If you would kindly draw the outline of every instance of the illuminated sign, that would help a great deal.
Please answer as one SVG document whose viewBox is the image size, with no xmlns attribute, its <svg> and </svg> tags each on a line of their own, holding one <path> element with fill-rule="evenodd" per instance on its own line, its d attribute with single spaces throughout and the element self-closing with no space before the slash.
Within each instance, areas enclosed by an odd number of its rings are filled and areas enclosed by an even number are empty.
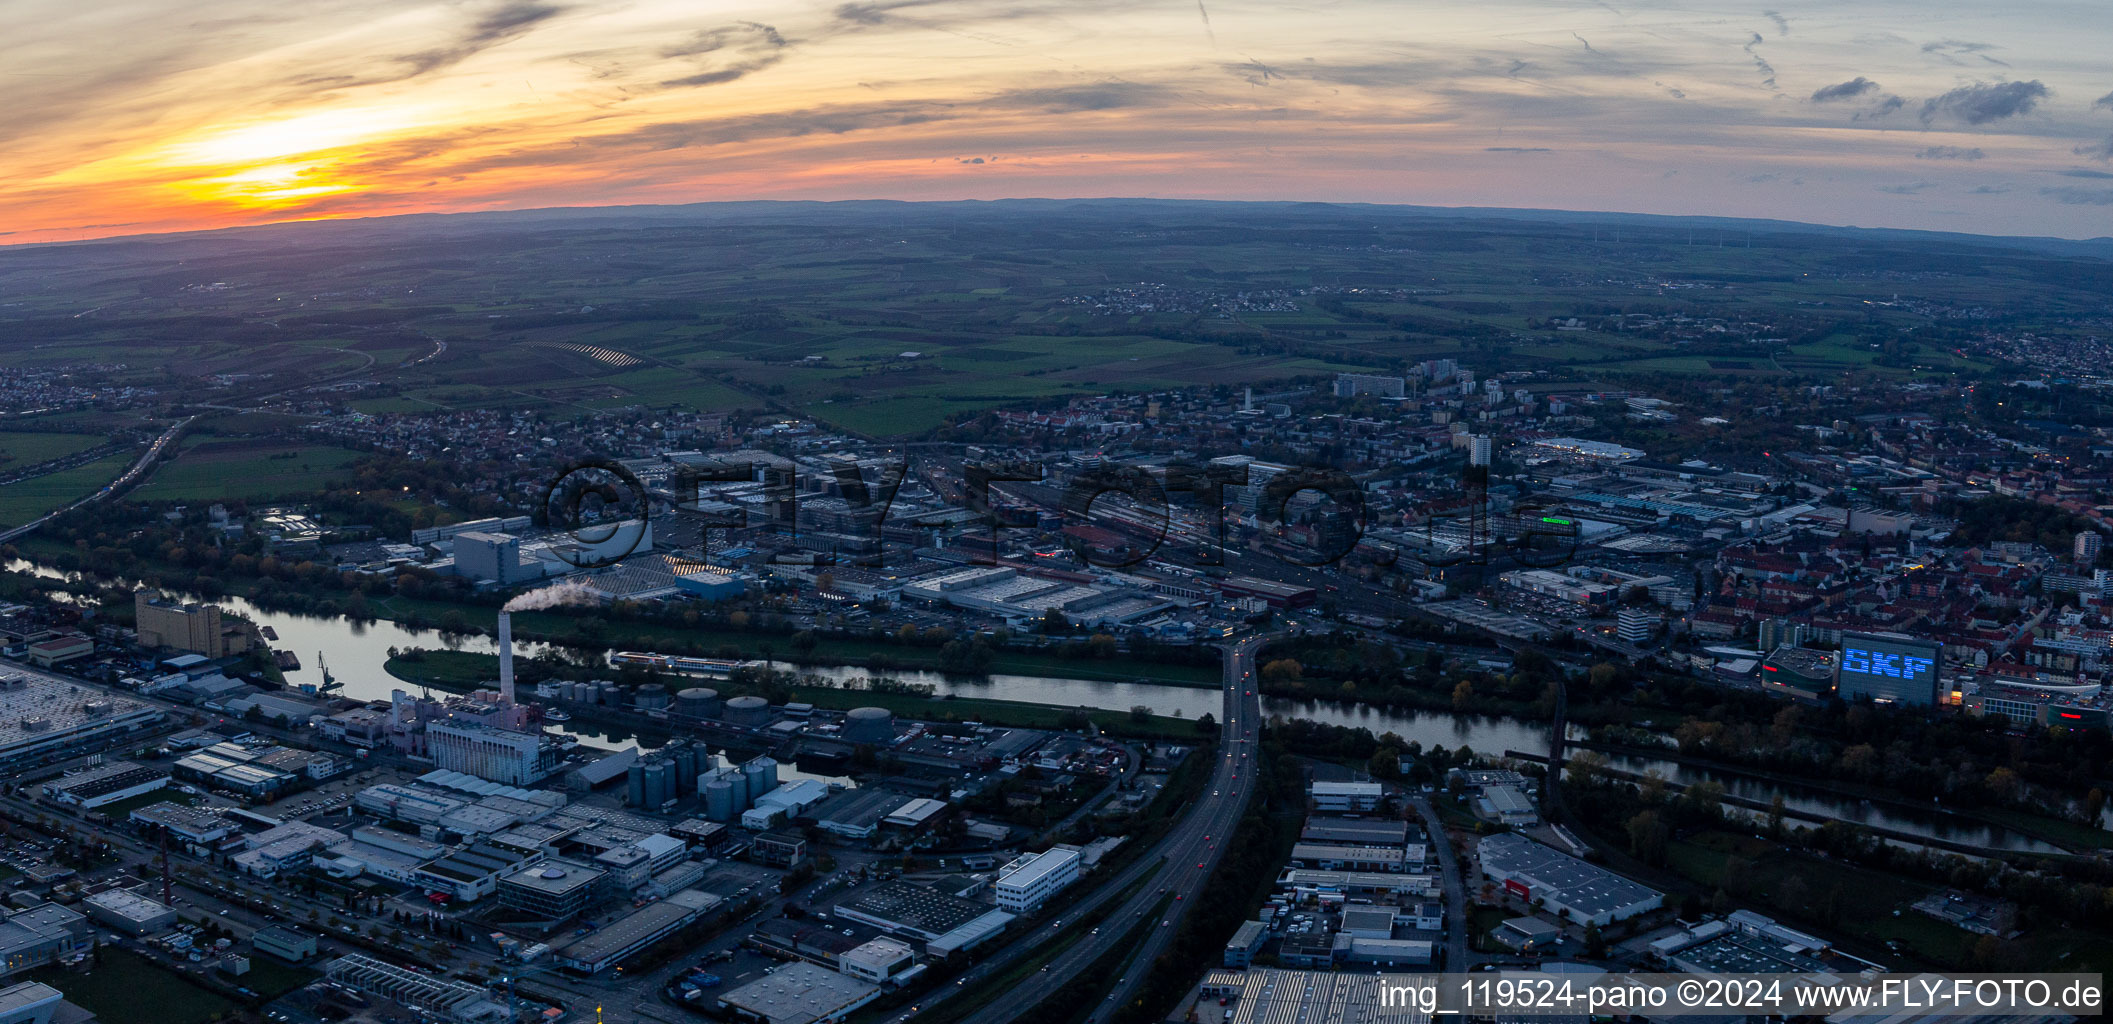
<svg viewBox="0 0 2113 1024">
<path fill-rule="evenodd" d="M 1940 645 L 1903 636 L 1883 636 L 1848 633 L 1843 635 L 1837 680 L 1839 696 L 1846 701 L 1866 699 L 1881 703 L 1929 705 L 1937 703 Z"/>
<path fill-rule="evenodd" d="M 1853 648 L 1844 648 L 1842 667 L 1843 672 L 1853 672 L 1902 679 L 1921 679 L 1934 666 L 1934 658 L 1877 650 Z"/>
</svg>

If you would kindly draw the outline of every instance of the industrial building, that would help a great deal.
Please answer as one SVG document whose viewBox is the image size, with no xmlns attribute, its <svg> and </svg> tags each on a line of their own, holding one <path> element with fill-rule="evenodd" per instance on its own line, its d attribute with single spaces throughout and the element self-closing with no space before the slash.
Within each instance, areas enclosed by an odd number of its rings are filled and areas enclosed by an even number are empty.
<svg viewBox="0 0 2113 1024">
<path fill-rule="evenodd" d="M 9 913 L 0 920 L 0 977 L 10 977 L 21 972 L 88 953 L 95 945 L 94 933 L 85 916 L 59 904 L 46 903 Z"/>
<path fill-rule="evenodd" d="M 1506 832 L 1481 839 L 1477 853 L 1483 873 L 1523 901 L 1538 900 L 1545 911 L 1578 923 L 1604 926 L 1661 907 L 1664 894 L 1522 836 Z"/>
<path fill-rule="evenodd" d="M 616 966 L 704 916 L 724 901 L 720 897 L 692 889 L 683 889 L 638 909 L 582 936 L 575 937 L 555 947 L 552 954 L 555 961 L 568 969 L 587 974 L 595 974 Z"/>
<path fill-rule="evenodd" d="M 505 875 L 499 879 L 496 891 L 501 904 L 547 921 L 565 921 L 581 913 L 605 893 L 606 872 L 570 860 L 550 859 Z"/>
<path fill-rule="evenodd" d="M 837 955 L 838 971 L 855 978 L 878 984 L 885 983 L 914 963 L 915 953 L 912 947 L 899 940 L 887 937 L 877 937 Z"/>
<path fill-rule="evenodd" d="M 246 652 L 250 646 L 249 633 L 224 620 L 219 606 L 203 604 L 177 604 L 150 590 L 135 591 L 135 626 L 139 644 L 150 649 L 171 649 L 199 654 L 210 660 Z"/>
<path fill-rule="evenodd" d="M 1400 847 L 1364 847 L 1301 842 L 1294 845 L 1289 862 L 1297 867 L 1334 871 L 1383 872 L 1401 872 L 1406 870 L 1405 849 Z"/>
<path fill-rule="evenodd" d="M 1344 973 L 1271 969 L 1253 969 L 1243 971 L 1215 970 L 1208 973 L 1199 991 L 1203 999 L 1227 999 L 1228 1008 L 1223 1015 L 1224 1024 L 1277 1024 L 1281 1022 L 1386 1021 L 1390 1024 L 1430 1024 L 1431 1015 L 1414 1011 L 1382 995 L 1389 979 L 1372 973 Z"/>
<path fill-rule="evenodd" d="M 81 684 L 28 670 L 0 670 L 0 769 L 16 770 L 40 763 L 74 758 L 162 724 L 165 714 L 148 704 L 104 693 Z"/>
<path fill-rule="evenodd" d="M 1317 809 L 1324 812 L 1367 812 L 1376 810 L 1384 797 L 1383 785 L 1375 782 L 1336 782 L 1316 781 L 1309 784 L 1308 794 Z"/>
<path fill-rule="evenodd" d="M 929 886 L 895 880 L 884 883 L 836 906 L 834 914 L 844 919 L 867 924 L 891 934 L 907 936 L 930 942 L 994 913 L 1007 922 L 1015 915 L 992 910 L 988 905 L 942 892 Z"/>
<path fill-rule="evenodd" d="M 94 1016 L 83 1009 L 65 1002 L 61 991 L 40 982 L 25 981 L 0 989 L 0 1024 L 52 1024 L 65 1010 L 68 1024 L 90 1019 Z"/>
<path fill-rule="evenodd" d="M 1505 825 L 1526 827 L 1539 824 L 1538 810 L 1534 802 L 1517 789 L 1503 786 L 1484 787 L 1478 802 L 1478 808 L 1485 817 Z"/>
<path fill-rule="evenodd" d="M 90 896 L 83 900 L 90 916 L 116 930 L 136 936 L 158 932 L 174 924 L 178 917 L 173 908 L 125 889 L 110 889 Z"/>
<path fill-rule="evenodd" d="M 282 925 L 271 925 L 254 932 L 251 938 L 253 949 L 257 952 L 267 954 L 289 963 L 300 964 L 315 956 L 319 948 L 316 936 Z"/>
<path fill-rule="evenodd" d="M 168 774 L 159 769 L 126 761 L 114 761 L 95 767 L 71 773 L 45 783 L 41 788 L 43 797 L 63 806 L 91 809 L 165 787 L 169 779 Z"/>
<path fill-rule="evenodd" d="M 427 746 L 434 763 L 441 769 L 462 772 L 479 778 L 514 786 L 528 786 L 541 781 L 557 769 L 561 752 L 556 739 L 537 733 L 511 731 L 473 722 L 442 721 L 429 723 L 425 730 Z"/>
<path fill-rule="evenodd" d="M 458 1024 L 495 1024 L 508 1018 L 508 1007 L 494 999 L 481 987 L 402 967 L 359 954 L 350 954 L 332 961 L 325 972 L 329 980 L 370 995 L 382 997 L 406 1006 L 416 1006 L 429 1015 Z"/>
<path fill-rule="evenodd" d="M 1077 880 L 1080 874 L 1081 860 L 1077 851 L 1060 847 L 1018 858 L 1001 869 L 993 887 L 998 906 L 1016 913 L 1028 913 L 1037 909 L 1051 896 Z"/>
<path fill-rule="evenodd" d="M 882 990 L 880 986 L 803 961 L 783 965 L 771 974 L 725 993 L 717 1002 L 721 1016 L 753 1024 L 821 1024 L 838 1021 L 875 998 Z"/>
</svg>

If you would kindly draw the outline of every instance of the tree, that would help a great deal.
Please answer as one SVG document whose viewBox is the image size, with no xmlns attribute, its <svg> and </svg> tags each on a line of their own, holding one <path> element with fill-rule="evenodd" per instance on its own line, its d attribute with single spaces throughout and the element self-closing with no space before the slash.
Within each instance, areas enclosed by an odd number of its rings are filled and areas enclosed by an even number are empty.
<svg viewBox="0 0 2113 1024">
<path fill-rule="evenodd" d="M 1303 666 L 1298 660 L 1287 658 L 1271 660 L 1262 667 L 1262 678 L 1267 683 L 1286 683 L 1303 679 Z"/>
<path fill-rule="evenodd" d="M 1118 643 L 1113 636 L 1103 633 L 1096 633 L 1089 639 L 1087 646 L 1089 653 L 1094 657 L 1100 659 L 1110 659 L 1118 652 Z"/>
<path fill-rule="evenodd" d="M 1462 679 L 1455 686 L 1452 693 L 1452 704 L 1455 712 L 1464 712 L 1469 710 L 1473 707 L 1475 696 L 1475 689 L 1471 680 Z"/>
<path fill-rule="evenodd" d="M 1631 853 L 1639 859 L 1654 865 L 1662 863 L 1670 836 L 1669 830 L 1661 821 L 1655 811 L 1645 810 L 1631 817 L 1625 825 Z"/>
<path fill-rule="evenodd" d="M 1153 709 L 1147 705 L 1133 705 L 1129 710 L 1129 720 L 1136 724 L 1146 724 L 1150 722 L 1153 716 Z"/>
<path fill-rule="evenodd" d="M 1608 948 L 1607 943 L 1597 923 L 1588 923 L 1584 932 L 1585 954 L 1588 958 L 1598 959 L 1603 958 L 1608 954 Z"/>
<path fill-rule="evenodd" d="M 1197 731 L 1200 735 L 1213 736 L 1218 732 L 1218 725 L 1213 715 L 1207 712 L 1197 719 L 1195 725 Z"/>
<path fill-rule="evenodd" d="M 1052 607 L 1045 611 L 1042 622 L 1042 633 L 1050 635 L 1056 635 L 1070 632 L 1070 624 L 1068 619 L 1060 609 Z"/>
<path fill-rule="evenodd" d="M 1770 838 L 1780 838 L 1783 830 L 1785 805 L 1785 799 L 1781 793 L 1777 793 L 1773 797 L 1770 804 L 1767 821 L 1767 830 Z"/>
</svg>

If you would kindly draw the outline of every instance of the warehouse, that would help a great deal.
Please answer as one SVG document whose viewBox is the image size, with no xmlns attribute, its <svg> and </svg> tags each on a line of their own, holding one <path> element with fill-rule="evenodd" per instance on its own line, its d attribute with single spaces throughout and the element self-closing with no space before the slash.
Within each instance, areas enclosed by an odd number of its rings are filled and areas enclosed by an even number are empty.
<svg viewBox="0 0 2113 1024">
<path fill-rule="evenodd" d="M 0 672 L 0 768 L 17 769 L 38 763 L 71 759 L 164 722 L 165 713 L 144 703 L 105 694 L 81 684 L 20 669 Z"/>
<path fill-rule="evenodd" d="M 598 929 L 559 945 L 553 952 L 555 961 L 566 968 L 586 974 L 596 974 L 619 964 L 707 914 L 722 902 L 720 897 L 690 889 L 684 889 L 643 907 Z"/>
<path fill-rule="evenodd" d="M 1477 851 L 1484 874 L 1523 901 L 1540 900 L 1544 910 L 1580 924 L 1608 925 L 1661 907 L 1664 894 L 1519 835 L 1506 833 L 1483 838 Z"/>
<path fill-rule="evenodd" d="M 177 914 L 171 907 L 124 889 L 111 889 L 89 896 L 83 901 L 92 917 L 116 930 L 135 936 L 149 934 L 163 930 L 176 922 Z"/>
<path fill-rule="evenodd" d="M 797 962 L 781 966 L 772 974 L 727 992 L 719 1001 L 718 1008 L 725 1017 L 754 1024 L 821 1024 L 839 1020 L 874 999 L 882 991 L 881 987 L 810 963 Z"/>
<path fill-rule="evenodd" d="M 930 942 L 993 911 L 985 904 L 943 893 L 930 887 L 896 880 L 887 882 L 836 906 L 834 914 L 844 919 L 867 924 L 893 934 L 906 935 Z"/>
<path fill-rule="evenodd" d="M 126 761 L 115 761 L 96 767 L 72 773 L 46 783 L 42 787 L 42 796 L 63 806 L 91 809 L 165 787 L 169 780 L 167 773 L 158 769 Z"/>
</svg>

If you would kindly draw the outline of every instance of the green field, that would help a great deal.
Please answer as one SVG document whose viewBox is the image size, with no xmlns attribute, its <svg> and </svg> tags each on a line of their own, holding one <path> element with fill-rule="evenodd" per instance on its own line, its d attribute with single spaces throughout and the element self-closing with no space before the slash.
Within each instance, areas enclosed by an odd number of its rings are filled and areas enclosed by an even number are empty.
<svg viewBox="0 0 2113 1024">
<path fill-rule="evenodd" d="M 173 501 L 256 500 L 314 492 L 335 477 L 361 453 L 317 443 L 299 444 L 275 441 L 225 440 L 194 437 L 185 439 L 177 456 L 161 465 L 147 481 L 131 492 L 134 498 L 145 501 Z"/>
<path fill-rule="evenodd" d="M 233 1001 L 140 955 L 126 950 L 105 947 L 98 952 L 98 964 L 92 972 L 50 971 L 40 974 L 39 979 L 63 992 L 67 1000 L 95 1013 L 105 1024 L 201 1024 L 220 1019 L 238 1008 Z"/>
<path fill-rule="evenodd" d="M 0 432 L 0 473 L 23 468 L 92 448 L 108 439 L 104 436 L 95 434 L 44 432 Z"/>
<path fill-rule="evenodd" d="M 95 492 L 118 477 L 137 456 L 129 452 L 121 452 L 75 468 L 11 484 L 0 486 L 0 527 L 19 525 Z"/>
</svg>

